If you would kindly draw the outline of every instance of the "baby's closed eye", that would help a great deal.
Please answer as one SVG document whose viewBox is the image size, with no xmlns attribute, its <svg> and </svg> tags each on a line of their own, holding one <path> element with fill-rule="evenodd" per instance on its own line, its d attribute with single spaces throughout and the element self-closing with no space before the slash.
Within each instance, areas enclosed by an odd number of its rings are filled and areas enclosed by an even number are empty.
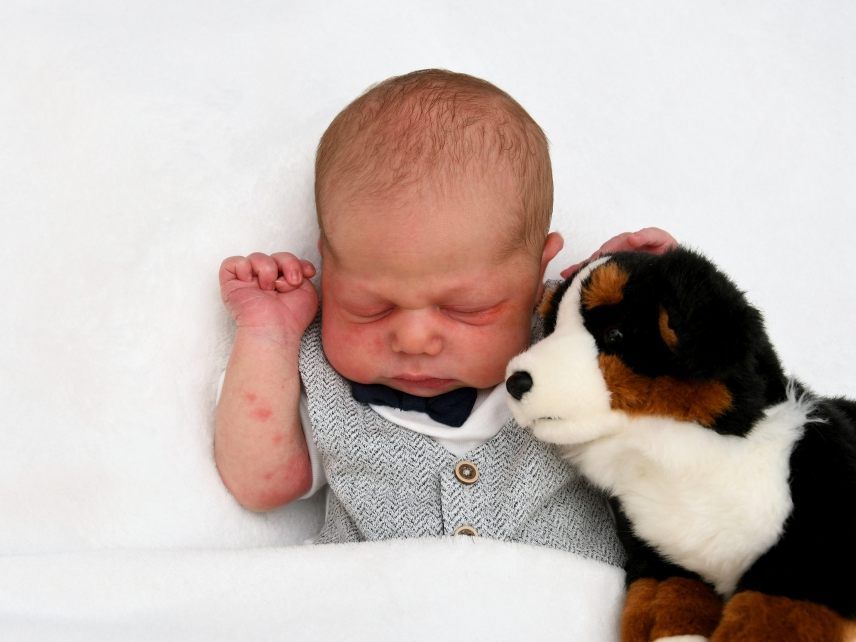
<svg viewBox="0 0 856 642">
<path fill-rule="evenodd" d="M 389 315 L 395 308 L 388 306 L 383 307 L 361 308 L 350 308 L 346 310 L 347 314 L 357 322 L 362 323 L 368 323 L 382 319 Z"/>
<path fill-rule="evenodd" d="M 441 306 L 441 310 L 449 316 L 469 323 L 485 323 L 492 320 L 501 313 L 504 303 L 475 306 Z"/>
</svg>

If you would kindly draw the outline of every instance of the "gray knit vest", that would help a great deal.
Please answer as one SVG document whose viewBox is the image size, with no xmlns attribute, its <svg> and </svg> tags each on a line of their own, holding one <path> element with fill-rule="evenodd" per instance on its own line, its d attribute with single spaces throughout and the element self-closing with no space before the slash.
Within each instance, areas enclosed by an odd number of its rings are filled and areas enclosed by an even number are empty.
<svg viewBox="0 0 856 642">
<path fill-rule="evenodd" d="M 553 547 L 618 566 L 624 558 L 605 499 L 562 460 L 552 446 L 541 443 L 510 419 L 492 439 L 459 458 L 432 439 L 391 422 L 352 398 L 349 383 L 330 366 L 322 350 L 320 323 L 316 320 L 304 334 L 300 354 L 300 373 L 307 396 L 313 437 L 329 484 L 325 523 L 316 542 L 324 543 L 451 535 L 461 526 L 471 526 L 479 536 Z M 464 484 L 455 474 L 456 465 L 465 458 L 479 470 L 476 483 Z"/>
</svg>

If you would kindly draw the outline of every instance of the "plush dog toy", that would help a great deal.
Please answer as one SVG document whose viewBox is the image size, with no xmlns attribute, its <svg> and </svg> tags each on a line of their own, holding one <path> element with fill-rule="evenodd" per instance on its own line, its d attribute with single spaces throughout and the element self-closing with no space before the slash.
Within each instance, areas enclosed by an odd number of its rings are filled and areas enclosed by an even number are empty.
<svg viewBox="0 0 856 642">
<path fill-rule="evenodd" d="M 785 376 L 764 329 L 762 318 L 727 277 L 701 255 L 680 248 L 661 256 L 636 253 L 615 254 L 590 263 L 556 290 L 545 308 L 546 338 L 510 362 L 506 382 L 512 414 L 539 439 L 561 445 L 563 453 L 586 477 L 610 495 L 618 529 L 628 554 L 627 575 L 628 592 L 620 630 L 624 642 L 657 640 L 815 642 L 856 640 L 856 402 L 816 396 Z"/>
</svg>

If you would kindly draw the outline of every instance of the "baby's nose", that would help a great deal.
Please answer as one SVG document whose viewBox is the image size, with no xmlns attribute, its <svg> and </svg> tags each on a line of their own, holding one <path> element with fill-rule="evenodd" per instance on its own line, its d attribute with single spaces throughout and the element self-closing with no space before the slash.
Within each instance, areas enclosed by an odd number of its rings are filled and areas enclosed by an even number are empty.
<svg viewBox="0 0 856 642">
<path fill-rule="evenodd" d="M 525 371 L 515 371 L 506 381 L 506 388 L 510 395 L 516 399 L 521 400 L 525 393 L 529 391 L 532 388 L 533 382 L 531 375 Z"/>
<path fill-rule="evenodd" d="M 417 318 L 415 314 L 406 316 L 414 318 L 403 319 L 396 329 L 392 338 L 392 349 L 396 352 L 414 355 L 419 354 L 426 354 L 430 356 L 435 356 L 441 352 L 443 343 L 442 338 L 427 318 Z"/>
</svg>

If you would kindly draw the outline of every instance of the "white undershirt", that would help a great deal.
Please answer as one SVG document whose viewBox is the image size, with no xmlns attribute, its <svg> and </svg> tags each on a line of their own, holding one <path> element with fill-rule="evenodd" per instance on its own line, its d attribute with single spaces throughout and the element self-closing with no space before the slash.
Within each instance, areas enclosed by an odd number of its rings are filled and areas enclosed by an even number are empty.
<svg viewBox="0 0 856 642">
<path fill-rule="evenodd" d="M 494 437 L 511 416 L 505 401 L 504 386 L 500 385 L 490 389 L 479 390 L 473 410 L 461 427 L 452 427 L 435 421 L 426 414 L 418 411 L 406 411 L 386 406 L 370 404 L 371 408 L 384 418 L 402 427 L 432 438 L 454 455 L 460 457 Z M 311 488 L 303 498 L 308 498 L 326 484 L 326 478 L 320 463 L 320 458 L 311 435 L 306 396 L 302 392 L 300 402 L 301 419 L 312 465 L 313 482 Z"/>
</svg>

